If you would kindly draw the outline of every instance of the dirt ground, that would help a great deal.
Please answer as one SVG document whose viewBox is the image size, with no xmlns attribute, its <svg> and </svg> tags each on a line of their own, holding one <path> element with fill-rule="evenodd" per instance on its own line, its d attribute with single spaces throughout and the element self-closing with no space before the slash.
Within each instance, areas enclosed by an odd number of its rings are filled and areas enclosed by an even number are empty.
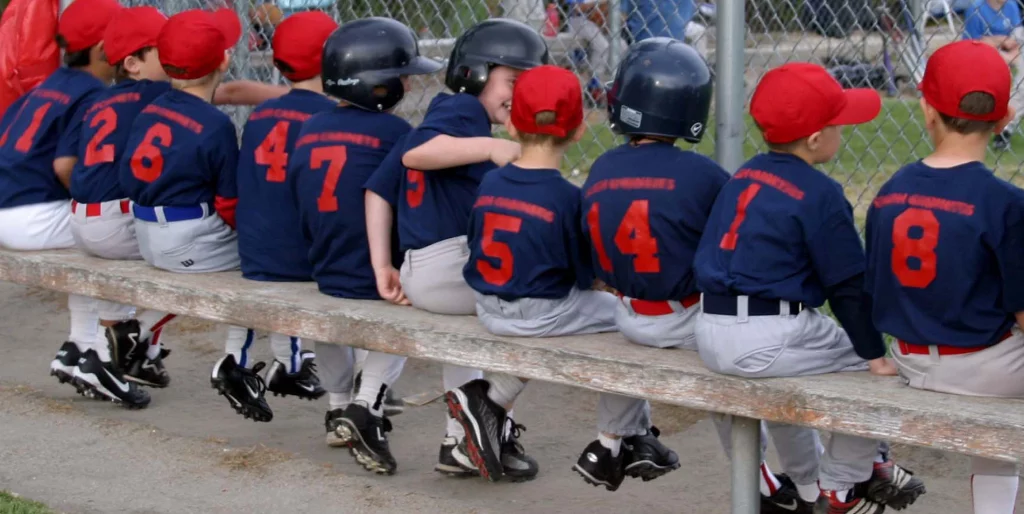
<svg viewBox="0 0 1024 514">
<path fill-rule="evenodd" d="M 49 361 L 68 331 L 64 295 L 0 283 L 0 487 L 45 503 L 64 513 L 154 513 L 313 512 L 387 512 L 506 513 L 543 512 L 600 514 L 625 512 L 702 514 L 729 513 L 729 468 L 705 413 L 656 405 L 654 418 L 665 434 L 664 441 L 679 453 L 683 468 L 653 482 L 628 481 L 615 494 L 586 485 L 570 469 L 580 451 L 594 436 L 596 393 L 538 382 L 531 383 L 516 407 L 517 420 L 528 427 L 521 441 L 542 466 L 537 480 L 521 484 L 489 484 L 477 479 L 451 479 L 432 472 L 443 430 L 443 408 L 439 403 L 411 409 L 396 418 L 391 443 L 400 468 L 394 477 L 375 477 L 361 470 L 344 450 L 329 449 L 323 442 L 326 399 L 316 402 L 269 397 L 276 418 L 269 425 L 241 419 L 209 386 L 208 372 L 220 350 L 223 329 L 203 321 L 185 320 L 168 330 L 164 339 L 174 352 L 167 363 L 173 379 L 169 389 L 153 391 L 153 403 L 144 411 L 129 411 L 77 396 L 69 385 L 61 385 L 46 373 Z M 967 458 L 920 448 L 897 448 L 896 459 L 925 479 L 930 491 L 905 513 L 970 513 Z M 405 396 L 440 389 L 440 365 L 410 360 L 397 390 Z M 258 358 L 270 358 L 265 339 L 254 345 Z"/>
</svg>

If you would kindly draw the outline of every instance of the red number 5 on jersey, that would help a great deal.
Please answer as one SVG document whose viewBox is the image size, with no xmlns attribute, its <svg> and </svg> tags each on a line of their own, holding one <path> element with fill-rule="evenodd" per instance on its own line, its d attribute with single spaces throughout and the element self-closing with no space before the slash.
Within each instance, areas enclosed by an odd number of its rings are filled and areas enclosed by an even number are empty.
<svg viewBox="0 0 1024 514">
<path fill-rule="evenodd" d="M 410 208 L 414 208 L 419 207 L 422 203 L 425 191 L 425 179 L 423 171 L 408 169 L 406 172 L 406 179 L 408 183 L 408 187 L 406 191 L 406 199 Z"/>
<path fill-rule="evenodd" d="M 156 180 L 162 174 L 164 159 L 162 154 L 161 147 L 166 148 L 172 144 L 172 131 L 168 125 L 161 123 L 155 123 L 145 134 L 141 144 L 137 147 L 130 160 L 130 165 L 134 176 L 141 181 L 150 183 Z M 155 145 L 158 141 L 160 146 Z M 148 166 L 145 161 L 149 162 Z"/>
<path fill-rule="evenodd" d="M 649 216 L 649 200 L 636 200 L 631 203 L 617 229 L 613 240 L 618 250 L 624 255 L 634 255 L 633 262 L 634 271 L 638 273 L 660 273 L 660 260 L 657 256 L 658 246 L 656 238 L 652 237 Z M 587 214 L 587 221 L 593 246 L 598 256 L 599 264 L 604 271 L 608 272 L 612 271 L 611 261 L 606 252 L 601 236 L 600 225 L 599 204 L 594 202 Z"/>
<path fill-rule="evenodd" d="M 892 235 L 893 249 L 891 256 L 891 267 L 901 285 L 910 288 L 926 288 L 937 277 L 937 257 L 935 253 L 939 238 L 940 224 L 934 213 L 930 210 L 919 208 L 909 208 L 894 219 Z M 918 238 L 910 238 L 910 230 L 915 227 L 919 228 L 922 235 Z M 912 269 L 909 264 L 909 258 L 915 258 L 919 263 L 918 269 Z"/>
<path fill-rule="evenodd" d="M 478 259 L 476 263 L 476 269 L 487 283 L 497 286 L 503 286 L 512 278 L 514 262 L 513 255 L 507 243 L 499 242 L 493 239 L 496 231 L 503 231 L 517 233 L 521 230 L 522 218 L 498 213 L 489 212 L 484 214 L 483 237 L 481 244 L 481 249 L 484 255 L 498 260 L 500 265 L 496 268 L 484 259 Z"/>
</svg>

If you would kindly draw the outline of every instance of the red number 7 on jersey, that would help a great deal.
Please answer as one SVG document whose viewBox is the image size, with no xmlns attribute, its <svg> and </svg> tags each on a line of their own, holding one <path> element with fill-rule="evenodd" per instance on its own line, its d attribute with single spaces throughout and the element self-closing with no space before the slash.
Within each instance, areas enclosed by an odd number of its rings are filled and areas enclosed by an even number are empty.
<svg viewBox="0 0 1024 514">
<path fill-rule="evenodd" d="M 484 259 L 478 259 L 476 263 L 476 269 L 487 283 L 497 286 L 503 286 L 512 278 L 514 262 L 513 255 L 508 244 L 496 241 L 493 238 L 496 231 L 503 231 L 517 233 L 521 230 L 522 218 L 498 213 L 488 212 L 484 214 L 483 237 L 481 244 L 481 249 L 484 255 L 498 260 L 501 266 L 496 268 Z"/>
<path fill-rule="evenodd" d="M 330 146 L 328 147 L 320 147 L 312 149 L 310 159 L 310 167 L 316 170 L 321 169 L 326 161 L 328 167 L 321 192 L 318 198 L 318 212 L 334 212 L 338 210 L 338 201 L 335 195 L 336 186 L 340 178 L 347 159 L 347 146 Z"/>
</svg>

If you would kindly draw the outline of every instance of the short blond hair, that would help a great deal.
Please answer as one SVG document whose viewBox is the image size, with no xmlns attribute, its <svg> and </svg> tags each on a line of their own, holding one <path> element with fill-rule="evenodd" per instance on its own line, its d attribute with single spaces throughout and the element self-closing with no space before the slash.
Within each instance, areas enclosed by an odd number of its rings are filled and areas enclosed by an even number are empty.
<svg viewBox="0 0 1024 514">
<path fill-rule="evenodd" d="M 562 146 L 568 143 L 572 140 L 573 132 L 561 137 L 545 134 L 525 133 L 517 131 L 519 141 L 523 144 L 538 146 L 548 145 L 555 146 Z M 535 115 L 534 122 L 539 127 L 556 123 L 557 115 L 555 111 L 542 111 Z"/>
</svg>

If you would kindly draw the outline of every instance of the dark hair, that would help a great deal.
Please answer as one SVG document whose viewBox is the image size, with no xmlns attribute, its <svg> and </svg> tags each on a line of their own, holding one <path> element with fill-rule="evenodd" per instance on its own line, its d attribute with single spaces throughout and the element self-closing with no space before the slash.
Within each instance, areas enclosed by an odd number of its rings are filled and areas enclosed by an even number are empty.
<svg viewBox="0 0 1024 514">
<path fill-rule="evenodd" d="M 63 61 L 66 66 L 70 68 L 81 68 L 88 67 L 91 63 L 91 53 L 92 47 L 76 52 L 67 52 L 66 50 L 68 43 L 64 37 L 58 34 L 56 37 L 56 41 L 58 45 L 64 51 Z"/>
<path fill-rule="evenodd" d="M 124 67 L 124 59 L 114 66 L 115 74 L 115 83 L 120 82 L 129 78 L 128 73 Z M 131 53 L 129 56 L 140 60 L 144 59 L 145 54 L 156 47 L 152 46 L 148 46 Z"/>
<path fill-rule="evenodd" d="M 940 113 L 940 117 L 944 125 L 949 129 L 960 134 L 968 135 L 979 133 L 992 133 L 998 122 L 972 120 L 950 116 Z M 959 110 L 967 114 L 976 115 L 986 115 L 991 113 L 996 109 L 995 99 L 991 94 L 979 91 L 966 94 L 959 103 Z"/>
<path fill-rule="evenodd" d="M 285 62 L 275 58 L 273 61 L 274 65 L 281 73 L 285 75 L 289 75 L 297 71 Z"/>
<path fill-rule="evenodd" d="M 561 146 L 566 144 L 572 140 L 572 132 L 563 137 L 559 137 L 546 134 L 531 134 L 518 132 L 518 139 L 522 144 L 537 145 L 541 145 L 550 144 L 554 146 Z M 536 114 L 534 121 L 537 126 L 551 125 L 555 123 L 557 115 L 554 111 L 541 111 Z"/>
</svg>

